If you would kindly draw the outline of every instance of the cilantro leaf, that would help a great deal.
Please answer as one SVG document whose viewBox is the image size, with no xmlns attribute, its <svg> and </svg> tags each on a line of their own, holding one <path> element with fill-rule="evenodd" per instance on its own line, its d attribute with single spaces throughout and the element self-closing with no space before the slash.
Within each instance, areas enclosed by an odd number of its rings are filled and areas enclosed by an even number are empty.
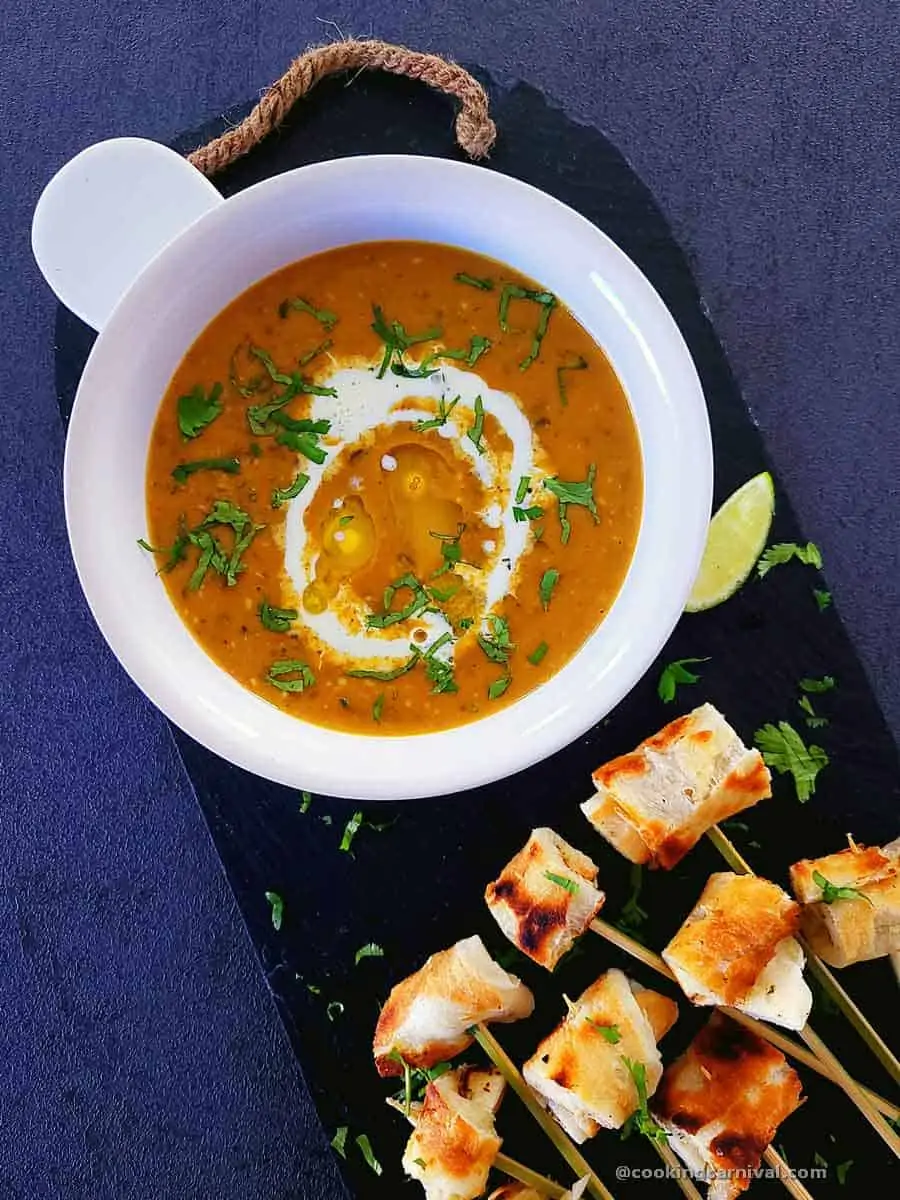
<svg viewBox="0 0 900 1200">
<path fill-rule="evenodd" d="M 805 565 L 813 566 L 816 570 L 821 570 L 823 562 L 820 550 L 815 543 L 809 542 L 804 546 L 794 543 L 777 543 L 766 549 L 757 563 L 757 573 L 759 578 L 763 578 L 774 566 L 786 563 L 795 558 Z"/>
<path fill-rule="evenodd" d="M 347 822 L 345 826 L 339 848 L 342 852 L 350 852 L 353 841 L 364 822 L 363 814 L 361 810 L 356 810 Z"/>
<path fill-rule="evenodd" d="M 687 658 L 671 662 L 663 669 L 658 682 L 657 690 L 659 698 L 665 703 L 673 702 L 679 684 L 687 685 L 698 683 L 700 676 L 687 669 L 688 665 L 693 665 L 710 661 L 706 658 Z"/>
<path fill-rule="evenodd" d="M 830 592 L 824 589 L 817 589 L 812 589 L 819 611 L 824 612 L 832 603 L 832 597 Z"/>
<path fill-rule="evenodd" d="M 872 900 L 860 890 L 852 887 L 835 885 L 828 880 L 818 871 L 812 871 L 812 880 L 822 891 L 821 900 L 828 906 L 839 900 L 853 900 L 860 899 L 865 901 L 874 907 Z"/>
<path fill-rule="evenodd" d="M 383 711 L 385 700 L 385 694 L 381 692 L 374 702 L 372 708 L 372 718 L 375 723 L 380 723 Z"/>
<path fill-rule="evenodd" d="M 345 672 L 347 676 L 355 678 L 368 678 L 384 682 L 392 682 L 414 668 L 421 659 L 421 654 L 418 649 L 414 649 L 409 659 L 399 666 L 385 670 L 365 668 L 350 669 Z"/>
<path fill-rule="evenodd" d="M 475 277 L 465 272 L 458 272 L 453 277 L 454 281 L 482 290 L 488 291 L 493 290 L 495 285 L 493 279 L 486 277 Z"/>
<path fill-rule="evenodd" d="M 549 648 L 546 642 L 541 642 L 531 653 L 527 655 L 528 661 L 534 666 L 538 666 L 545 656 Z"/>
<path fill-rule="evenodd" d="M 407 573 L 390 584 L 384 591 L 384 611 L 379 614 L 369 614 L 366 618 L 367 628 L 383 629 L 420 614 L 430 606 L 431 599 L 426 589 L 413 574 Z M 407 604 L 396 610 L 391 608 L 396 592 L 410 590 L 412 595 Z"/>
<path fill-rule="evenodd" d="M 326 332 L 331 332 L 338 321 L 337 315 L 329 310 L 325 309 L 318 309 L 308 301 L 300 297 L 283 300 L 278 309 L 281 318 L 286 318 L 290 311 L 299 311 L 310 315 L 321 324 Z"/>
<path fill-rule="evenodd" d="M 506 675 L 492 682 L 488 688 L 488 699 L 495 700 L 503 696 L 508 689 L 511 682 L 511 676 Z"/>
<path fill-rule="evenodd" d="M 458 394 L 448 405 L 443 396 L 438 399 L 438 415 L 433 418 L 415 421 L 410 428 L 415 432 L 423 432 L 441 427 L 445 425 L 451 413 L 461 399 Z"/>
<path fill-rule="evenodd" d="M 311 793 L 307 791 L 301 791 L 301 802 L 299 811 L 304 814 L 308 812 L 311 806 L 313 798 Z"/>
<path fill-rule="evenodd" d="M 382 1167 L 373 1152 L 368 1136 L 364 1133 L 357 1136 L 355 1140 L 366 1163 L 375 1174 L 379 1176 L 382 1174 Z"/>
<path fill-rule="evenodd" d="M 560 578 L 560 574 L 555 568 L 551 568 L 543 573 L 539 585 L 539 589 L 540 597 L 543 609 L 547 611 L 549 607 L 553 592 Z"/>
<path fill-rule="evenodd" d="M 346 1159 L 346 1153 L 345 1149 L 347 1136 L 349 1131 L 347 1126 L 340 1126 L 331 1141 L 331 1145 L 342 1158 Z"/>
<path fill-rule="evenodd" d="M 374 942 L 370 942 L 361 947 L 357 951 L 355 955 L 354 964 L 357 965 L 365 958 L 373 957 L 384 958 L 384 949 Z"/>
<path fill-rule="evenodd" d="M 169 547 L 153 547 L 144 539 L 138 539 L 137 543 L 142 549 L 155 555 L 166 555 L 166 560 L 158 569 L 158 573 L 168 573 L 180 562 L 184 560 L 188 547 L 191 543 L 188 531 L 183 528 Z"/>
<path fill-rule="evenodd" d="M 572 895 L 576 895 L 580 891 L 580 886 L 578 882 L 570 878 L 559 875 L 548 870 L 544 872 L 545 878 L 552 883 L 564 889 Z"/>
<path fill-rule="evenodd" d="M 529 368 L 539 355 L 542 342 L 546 334 L 552 313 L 558 302 L 552 293 L 523 288 L 515 284 L 506 284 L 501 293 L 498 311 L 498 320 L 502 332 L 510 332 L 508 313 L 511 300 L 516 299 L 528 300 L 539 305 L 540 311 L 536 328 L 532 340 L 531 351 L 519 365 L 521 371 Z"/>
<path fill-rule="evenodd" d="M 777 725 L 767 724 L 755 733 L 755 744 L 760 750 L 767 765 L 781 774 L 792 774 L 798 799 L 801 803 L 805 803 L 815 792 L 816 779 L 819 773 L 829 762 L 826 752 L 820 747 L 814 745 L 806 746 L 800 736 L 788 722 L 781 721 Z"/>
<path fill-rule="evenodd" d="M 593 518 L 595 524 L 600 520 L 593 493 L 593 487 L 596 474 L 596 464 L 590 464 L 586 480 L 571 482 L 562 481 L 557 478 L 546 479 L 543 486 L 549 490 L 558 499 L 558 512 L 561 529 L 561 540 L 564 545 L 568 543 L 571 533 L 571 526 L 567 517 L 567 508 L 571 504 L 587 508 Z"/>
<path fill-rule="evenodd" d="M 478 633 L 476 639 L 478 644 L 488 659 L 494 662 L 505 664 L 509 659 L 510 654 L 515 648 L 515 644 L 511 642 L 508 625 L 505 618 L 496 614 L 489 614 L 487 620 L 491 630 L 490 634 Z"/>
<path fill-rule="evenodd" d="M 297 609 L 282 609 L 271 605 L 264 599 L 258 607 L 258 616 L 263 627 L 271 631 L 280 633 L 287 632 L 290 628 L 292 623 L 298 619 L 299 614 Z"/>
<path fill-rule="evenodd" d="M 271 919 L 272 925 L 276 932 L 281 930 L 283 921 L 284 907 L 284 902 L 279 893 L 272 891 L 266 891 L 265 896 L 271 908 Z"/>
<path fill-rule="evenodd" d="M 522 476 L 519 480 L 514 499 L 516 504 L 519 505 L 523 502 L 530 488 L 531 479 L 527 476 Z"/>
<path fill-rule="evenodd" d="M 177 418 L 180 431 L 185 440 L 196 438 L 213 421 L 222 414 L 223 408 L 220 397 L 223 389 L 221 383 L 215 383 L 207 394 L 199 383 L 190 393 L 180 396 L 177 402 Z"/>
<path fill-rule="evenodd" d="M 271 665 L 265 677 L 267 682 L 280 691 L 287 693 L 301 693 L 314 685 L 316 681 L 314 673 L 307 664 L 299 660 L 279 660 Z"/>
<path fill-rule="evenodd" d="M 271 496 L 271 507 L 275 509 L 280 508 L 283 504 L 297 496 L 309 482 L 309 476 L 301 472 L 298 472 L 291 484 L 285 489 L 274 489 Z"/>
<path fill-rule="evenodd" d="M 475 397 L 474 406 L 474 423 L 467 431 L 466 436 L 472 443 L 479 455 L 483 454 L 485 449 L 483 442 L 483 433 L 485 416 L 482 397 L 479 395 Z"/>
<path fill-rule="evenodd" d="M 804 692 L 812 694 L 820 694 L 833 690 L 836 686 L 836 682 L 833 676 L 827 675 L 820 679 L 810 678 L 804 678 L 799 681 L 799 687 Z"/>
<path fill-rule="evenodd" d="M 589 1018 L 587 1018 L 589 1024 L 597 1031 L 601 1034 L 608 1043 L 613 1045 L 618 1044 L 621 1040 L 621 1034 L 618 1025 L 603 1025 Z"/>
<path fill-rule="evenodd" d="M 431 328 L 420 334 L 409 334 L 399 321 L 388 322 L 380 306 L 372 304 L 373 321 L 370 327 L 384 343 L 383 357 L 377 373 L 378 379 L 383 378 L 389 368 L 397 365 L 402 369 L 397 373 L 404 374 L 403 353 L 413 345 L 435 340 L 441 336 L 441 329 L 437 327 Z"/>
<path fill-rule="evenodd" d="M 179 463 L 170 473 L 177 483 L 184 484 L 191 475 L 200 471 L 221 471 L 228 474 L 236 474 L 240 472 L 240 460 L 236 457 L 196 460 Z"/>
<path fill-rule="evenodd" d="M 666 1133 L 650 1115 L 648 1104 L 646 1068 L 643 1062 L 632 1060 L 623 1055 L 622 1059 L 632 1077 L 638 1097 L 638 1106 L 623 1128 L 622 1136 L 626 1137 L 633 1131 L 638 1133 L 659 1144 L 666 1144 L 668 1140 Z"/>
</svg>

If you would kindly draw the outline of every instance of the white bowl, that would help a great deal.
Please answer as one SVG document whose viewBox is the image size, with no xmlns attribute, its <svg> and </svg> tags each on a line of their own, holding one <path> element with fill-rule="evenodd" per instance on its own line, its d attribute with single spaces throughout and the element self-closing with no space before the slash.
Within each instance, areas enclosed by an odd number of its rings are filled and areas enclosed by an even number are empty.
<svg viewBox="0 0 900 1200">
<path fill-rule="evenodd" d="M 261 776 L 313 792 L 370 800 L 438 795 L 482 785 L 521 770 L 567 745 L 604 717 L 639 680 L 662 648 L 683 609 L 700 561 L 710 513 L 713 459 L 706 410 L 696 370 L 673 319 L 645 277 L 606 236 L 577 213 L 537 190 L 489 169 L 424 157 L 372 156 L 317 163 L 267 180 L 212 208 L 150 261 L 112 312 L 93 348 L 79 387 L 70 423 L 65 462 L 65 503 L 70 541 L 81 584 L 101 632 L 134 682 L 176 725 L 217 754 Z M 607 617 L 570 662 L 545 684 L 504 710 L 450 731 L 402 737 L 350 735 L 307 724 L 276 708 L 235 682 L 206 655 L 177 615 L 149 557 L 135 543 L 146 532 L 145 463 L 151 430 L 162 395 L 188 347 L 213 317 L 241 291 L 279 267 L 331 247 L 375 239 L 416 239 L 454 244 L 494 257 L 531 276 L 560 297 L 608 355 L 628 395 L 640 437 L 644 474 L 643 516 L 635 554 L 622 589 Z"/>
</svg>

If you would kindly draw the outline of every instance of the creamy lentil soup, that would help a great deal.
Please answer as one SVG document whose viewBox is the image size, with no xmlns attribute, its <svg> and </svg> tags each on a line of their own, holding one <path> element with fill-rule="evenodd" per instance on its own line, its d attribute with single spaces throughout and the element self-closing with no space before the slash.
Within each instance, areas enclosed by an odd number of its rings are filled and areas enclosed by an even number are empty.
<svg viewBox="0 0 900 1200">
<path fill-rule="evenodd" d="M 603 353 L 563 304 L 534 282 L 498 262 L 447 245 L 387 241 L 342 247 L 288 266 L 251 287 L 210 323 L 181 362 L 163 399 L 151 438 L 147 469 L 148 542 L 175 608 L 204 650 L 241 684 L 304 720 L 358 734 L 422 734 L 472 721 L 515 701 L 559 670 L 603 619 L 623 582 L 635 545 L 641 513 L 642 469 L 638 437 L 623 389 Z"/>
</svg>

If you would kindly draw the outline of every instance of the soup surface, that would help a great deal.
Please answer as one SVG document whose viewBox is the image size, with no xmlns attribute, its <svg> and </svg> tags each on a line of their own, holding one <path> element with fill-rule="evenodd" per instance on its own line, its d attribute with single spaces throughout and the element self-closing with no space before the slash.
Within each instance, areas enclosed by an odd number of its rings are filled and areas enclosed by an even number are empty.
<svg viewBox="0 0 900 1200">
<path fill-rule="evenodd" d="M 386 241 L 343 247 L 291 265 L 256 284 L 230 304 L 199 336 L 176 372 L 160 407 L 149 449 L 147 481 L 149 543 L 176 609 L 202 647 L 241 684 L 304 720 L 362 734 L 408 734 L 438 730 L 480 718 L 516 700 L 559 670 L 603 619 L 623 582 L 637 539 L 643 487 L 639 443 L 625 394 L 603 353 L 557 298 L 506 266 L 470 252 L 435 244 Z"/>
</svg>

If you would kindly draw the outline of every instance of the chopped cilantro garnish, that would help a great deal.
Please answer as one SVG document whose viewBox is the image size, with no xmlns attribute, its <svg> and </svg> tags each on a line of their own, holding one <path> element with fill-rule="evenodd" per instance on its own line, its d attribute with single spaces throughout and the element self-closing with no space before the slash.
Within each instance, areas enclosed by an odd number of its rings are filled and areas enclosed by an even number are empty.
<svg viewBox="0 0 900 1200">
<path fill-rule="evenodd" d="M 810 678 L 804 678 L 799 681 L 799 687 L 804 692 L 812 694 L 820 694 L 833 690 L 837 684 L 833 676 L 827 675 L 820 679 Z"/>
<path fill-rule="evenodd" d="M 327 455 L 325 451 L 319 446 L 316 435 L 304 432 L 295 432 L 291 430 L 283 430 L 276 435 L 275 442 L 300 454 L 319 465 L 325 462 Z"/>
<path fill-rule="evenodd" d="M 639 901 L 643 884 L 643 871 L 640 864 L 632 864 L 629 872 L 630 888 L 630 894 L 615 923 L 618 928 L 634 937 L 638 937 L 648 917 L 647 912 L 640 906 Z"/>
<path fill-rule="evenodd" d="M 454 281 L 482 290 L 488 291 L 493 290 L 495 285 L 493 279 L 486 277 L 475 277 L 465 272 L 458 272 L 453 277 Z"/>
<path fill-rule="evenodd" d="M 558 366 L 556 371 L 557 383 L 561 404 L 564 407 L 568 405 L 568 396 L 563 376 L 567 372 L 584 370 L 588 368 L 588 363 L 583 357 L 579 355 L 567 363 L 562 364 Z"/>
<path fill-rule="evenodd" d="M 398 320 L 388 322 L 380 306 L 373 305 L 373 320 L 371 328 L 384 344 L 384 351 L 381 363 L 377 373 L 377 378 L 383 378 L 387 371 L 394 363 L 395 357 L 399 366 L 403 369 L 403 353 L 413 345 L 435 340 L 441 336 L 441 329 L 436 327 L 419 334 L 409 334 Z"/>
<path fill-rule="evenodd" d="M 372 705 L 372 718 L 375 723 L 380 723 L 383 711 L 385 700 L 385 694 L 381 692 Z"/>
<path fill-rule="evenodd" d="M 489 685 L 487 694 L 490 700 L 495 700 L 500 698 L 507 690 L 511 682 L 511 676 L 505 675 Z"/>
<path fill-rule="evenodd" d="M 431 354 L 423 361 L 422 370 L 430 374 L 435 372 L 427 369 L 440 359 L 447 359 L 463 361 L 470 367 L 474 366 L 482 355 L 490 349 L 493 343 L 490 339 L 479 335 L 474 335 L 470 338 L 469 347 L 460 349 L 444 349 Z"/>
<path fill-rule="evenodd" d="M 601 1034 L 608 1043 L 613 1045 L 618 1044 L 621 1040 L 621 1034 L 618 1025 L 603 1025 L 587 1017 L 588 1022 L 595 1030 Z"/>
<path fill-rule="evenodd" d="M 462 560 L 461 553 L 461 537 L 466 528 L 465 524 L 460 523 L 457 527 L 457 531 L 455 535 L 434 531 L 429 531 L 430 535 L 441 542 L 442 566 L 432 574 L 432 578 L 437 578 L 446 573 L 452 571 Z"/>
<path fill-rule="evenodd" d="M 822 890 L 821 901 L 828 906 L 839 900 L 863 900 L 874 906 L 870 898 L 861 891 L 853 887 L 836 885 L 827 880 L 819 871 L 812 871 L 813 882 Z"/>
<path fill-rule="evenodd" d="M 557 304 L 557 298 L 549 292 L 526 289 L 514 284 L 506 284 L 503 289 L 500 297 L 498 313 L 499 324 L 502 332 L 509 332 L 508 315 L 509 305 L 512 299 L 522 299 L 531 301 L 539 305 L 540 311 L 536 328 L 533 336 L 531 351 L 519 365 L 521 370 L 526 370 L 538 357 L 543 339 L 546 334 L 552 312 Z"/>
<path fill-rule="evenodd" d="M 363 814 L 361 810 L 356 810 L 346 824 L 339 847 L 340 851 L 350 852 L 354 838 L 363 824 Z"/>
<path fill-rule="evenodd" d="M 356 952 L 354 961 L 357 966 L 364 958 L 375 957 L 380 958 L 384 957 L 384 952 L 383 948 L 374 942 L 370 942 L 361 947 Z"/>
<path fill-rule="evenodd" d="M 512 509 L 514 520 L 518 523 L 522 523 L 539 519 L 544 516 L 544 510 L 538 506 L 530 506 L 525 509 L 515 504 Z"/>
<path fill-rule="evenodd" d="M 264 599 L 258 607 L 258 614 L 261 624 L 270 631 L 281 633 L 286 632 L 290 629 L 292 622 L 298 619 L 299 614 L 297 609 L 282 609 L 271 605 Z"/>
<path fill-rule="evenodd" d="M 835 1172 L 838 1184 L 842 1186 L 845 1184 L 848 1173 L 855 1160 L 848 1160 L 835 1166 Z"/>
<path fill-rule="evenodd" d="M 385 670 L 362 668 L 346 670 L 345 674 L 350 677 L 357 678 L 368 678 L 384 682 L 392 682 L 414 668 L 422 657 L 418 650 L 414 650 L 409 659 L 397 667 Z"/>
<path fill-rule="evenodd" d="M 423 657 L 427 678 L 434 683 L 432 693 L 456 693 L 459 689 L 453 674 L 453 666 L 451 662 L 438 658 L 436 652 L 444 646 L 452 641 L 452 636 L 449 632 L 445 632 L 424 652 Z"/>
<path fill-rule="evenodd" d="M 367 628 L 383 629 L 420 614 L 430 605 L 431 599 L 426 589 L 413 574 L 408 573 L 388 585 L 384 593 L 384 611 L 379 614 L 369 614 L 366 618 Z M 408 590 L 412 593 L 411 599 L 402 607 L 395 610 L 391 608 L 396 592 Z"/>
<path fill-rule="evenodd" d="M 576 895 L 580 889 L 580 885 L 574 880 L 554 873 L 548 870 L 544 872 L 544 876 L 552 883 L 564 889 L 572 895 Z"/>
<path fill-rule="evenodd" d="M 824 589 L 818 589 L 814 588 L 812 591 L 820 612 L 824 612 L 832 603 L 832 597 L 830 592 Z"/>
<path fill-rule="evenodd" d="M 272 925 L 276 932 L 281 930 L 283 921 L 284 907 L 284 902 L 279 893 L 272 891 L 266 891 L 265 897 L 269 904 L 271 909 L 271 919 Z"/>
<path fill-rule="evenodd" d="M 240 472 L 240 461 L 236 457 L 195 460 L 178 464 L 171 472 L 172 477 L 180 484 L 184 484 L 190 476 L 199 471 L 219 471 L 229 474 L 236 474 Z"/>
<path fill-rule="evenodd" d="M 757 573 L 759 578 L 763 578 L 774 566 L 786 563 L 795 558 L 805 565 L 808 565 L 821 570 L 823 563 L 821 552 L 815 543 L 809 542 L 805 546 L 794 543 L 777 543 L 766 549 L 757 563 Z"/>
<path fill-rule="evenodd" d="M 523 502 L 530 488 L 531 479 L 527 476 L 522 476 L 519 480 L 515 496 L 515 504 L 519 505 Z"/>
<path fill-rule="evenodd" d="M 658 696 L 665 704 L 674 700 L 678 685 L 683 684 L 693 684 L 699 681 L 699 675 L 687 669 L 689 665 L 693 665 L 709 661 L 709 658 L 687 658 L 671 662 L 663 670 L 660 676 L 657 688 Z"/>
<path fill-rule="evenodd" d="M 234 586 L 237 581 L 237 575 L 245 569 L 241 558 L 255 536 L 264 526 L 253 523 L 249 515 L 229 501 L 216 500 L 212 509 L 198 526 L 184 533 L 184 545 L 191 544 L 197 547 L 199 552 L 198 562 L 187 584 L 188 591 L 198 590 L 210 569 L 223 576 L 228 586 Z M 230 555 L 208 530 L 218 526 L 228 526 L 234 531 L 234 542 Z"/>
<path fill-rule="evenodd" d="M 382 1167 L 373 1152 L 368 1136 L 365 1134 L 359 1134 L 355 1140 L 366 1163 L 375 1174 L 379 1176 L 382 1174 Z"/>
<path fill-rule="evenodd" d="M 488 614 L 487 621 L 490 627 L 490 633 L 479 633 L 476 638 L 481 649 L 490 660 L 498 663 L 505 664 L 515 646 L 510 639 L 508 624 L 505 618 L 496 614 Z"/>
<path fill-rule="evenodd" d="M 331 332 L 338 321 L 337 315 L 329 310 L 325 309 L 318 309 L 306 300 L 300 297 L 283 300 L 278 309 L 280 317 L 286 318 L 291 310 L 307 313 L 312 316 L 322 325 L 326 332 Z"/>
<path fill-rule="evenodd" d="M 331 1141 L 331 1145 L 342 1158 L 346 1159 L 346 1154 L 345 1149 L 347 1136 L 349 1131 L 347 1126 L 340 1126 Z"/>
<path fill-rule="evenodd" d="M 311 362 L 320 355 L 326 352 L 332 347 L 333 343 L 332 339 L 327 339 L 309 351 L 299 357 L 298 362 L 301 367 L 307 366 Z"/>
<path fill-rule="evenodd" d="M 309 666 L 302 661 L 290 659 L 277 661 L 271 665 L 266 675 L 266 681 L 280 691 L 288 693 L 302 693 L 315 684 L 315 675 Z"/>
<path fill-rule="evenodd" d="M 413 423 L 411 427 L 414 432 L 423 432 L 441 427 L 445 425 L 450 414 L 461 398 L 457 396 L 447 405 L 444 397 L 440 397 L 438 403 L 438 415 L 434 418 L 420 420 Z"/>
<path fill-rule="evenodd" d="M 646 1068 L 643 1062 L 632 1060 L 623 1055 L 622 1059 L 631 1075 L 638 1096 L 638 1106 L 623 1128 L 622 1136 L 626 1137 L 632 1132 L 636 1132 L 659 1144 L 667 1143 L 667 1135 L 660 1125 L 650 1115 L 648 1104 Z"/>
<path fill-rule="evenodd" d="M 281 507 L 283 504 L 297 496 L 309 482 L 309 476 L 302 472 L 298 472 L 291 484 L 285 489 L 274 489 L 271 496 L 271 506 L 276 509 Z"/>
<path fill-rule="evenodd" d="M 788 722 L 780 721 L 777 726 L 770 724 L 764 726 L 755 734 L 755 744 L 760 750 L 767 765 L 782 774 L 792 774 L 798 799 L 803 804 L 815 793 L 816 777 L 829 761 L 827 754 L 822 748 L 814 745 L 806 746 L 800 736 Z"/>
<path fill-rule="evenodd" d="M 299 811 L 304 814 L 308 812 L 311 806 L 313 797 L 311 793 L 307 791 L 301 791 L 301 802 Z"/>
<path fill-rule="evenodd" d="M 810 728 L 820 728 L 825 726 L 829 723 L 827 718 L 821 715 L 817 715 L 808 695 L 802 695 L 798 701 L 798 705 L 805 712 L 805 723 Z"/>
<path fill-rule="evenodd" d="M 166 555 L 166 560 L 158 569 L 158 573 L 168 573 L 180 562 L 184 560 L 190 541 L 188 530 L 182 530 L 176 537 L 171 546 L 165 547 L 153 547 L 145 539 L 138 539 L 137 543 L 142 549 L 155 555 Z"/>
<path fill-rule="evenodd" d="M 542 661 L 546 654 L 549 648 L 546 642 L 542 641 L 527 657 L 529 662 L 534 666 L 538 666 Z"/>
<path fill-rule="evenodd" d="M 472 443 L 479 454 L 484 454 L 483 433 L 485 416 L 482 398 L 479 394 L 475 399 L 474 404 L 474 423 L 467 431 L 466 436 Z"/>
<path fill-rule="evenodd" d="M 559 580 L 561 574 L 555 568 L 551 568 L 543 573 L 539 585 L 539 590 L 542 607 L 546 611 L 549 607 L 553 592 Z"/>
<path fill-rule="evenodd" d="M 222 414 L 223 408 L 221 401 L 222 385 L 216 382 L 207 394 L 199 383 L 190 393 L 180 396 L 177 402 L 177 418 L 180 431 L 185 440 L 196 438 L 212 421 Z"/>
<path fill-rule="evenodd" d="M 564 545 L 568 543 L 571 533 L 571 526 L 567 517 L 567 509 L 570 504 L 585 507 L 591 514 L 595 523 L 600 520 L 593 493 L 593 487 L 596 474 L 596 465 L 590 464 L 585 481 L 567 482 L 554 478 L 544 480 L 544 486 L 558 499 L 558 512 L 561 529 L 561 540 Z"/>
</svg>

